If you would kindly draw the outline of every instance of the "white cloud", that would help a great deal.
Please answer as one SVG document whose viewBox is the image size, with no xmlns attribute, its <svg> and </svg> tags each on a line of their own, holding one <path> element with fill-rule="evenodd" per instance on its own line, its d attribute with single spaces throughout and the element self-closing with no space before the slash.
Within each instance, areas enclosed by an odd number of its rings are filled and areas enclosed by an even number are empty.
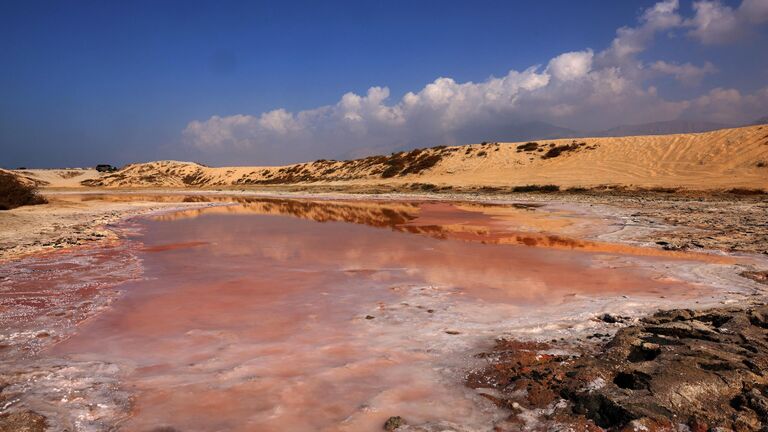
<svg viewBox="0 0 768 432">
<path fill-rule="evenodd" d="M 278 109 L 262 114 L 258 120 L 258 125 L 266 131 L 273 132 L 277 134 L 286 134 L 294 130 L 299 126 L 296 122 L 292 114 L 283 109 Z"/>
<path fill-rule="evenodd" d="M 710 74 L 715 73 L 716 69 L 712 63 L 707 62 L 702 66 L 696 66 L 689 63 L 679 64 L 662 61 L 656 61 L 649 66 L 651 70 L 664 74 L 671 75 L 680 82 L 688 85 L 700 83 L 704 76 Z"/>
<path fill-rule="evenodd" d="M 747 96 L 733 89 L 714 89 L 699 97 L 680 101 L 665 100 L 652 81 L 662 75 L 668 75 L 685 84 L 698 84 L 705 75 L 716 72 L 713 64 L 707 62 L 700 66 L 660 61 L 645 63 L 636 55 L 645 51 L 659 34 L 682 28 L 690 28 L 700 38 L 708 38 L 717 33 L 712 26 L 725 25 L 706 20 L 724 7 L 711 2 L 697 2 L 694 18 L 685 19 L 678 14 L 678 0 L 664 0 L 641 13 L 637 26 L 619 28 L 608 49 L 596 53 L 589 49 L 564 53 L 552 58 L 545 67 L 533 66 L 522 71 L 511 70 L 503 77 L 492 77 L 480 82 L 458 82 L 448 77 L 439 78 L 419 89 L 393 101 L 387 87 L 371 87 L 365 95 L 346 93 L 334 104 L 292 113 L 280 108 L 257 116 L 239 115 L 225 117 L 213 116 L 207 120 L 190 122 L 184 131 L 184 141 L 207 155 L 223 155 L 218 162 L 230 162 L 233 157 L 247 158 L 248 162 L 277 163 L 318 158 L 357 156 L 368 153 L 384 153 L 397 148 L 461 143 L 515 137 L 516 125 L 527 122 L 546 121 L 580 130 L 594 130 L 620 125 L 673 119 L 684 116 L 723 122 L 736 122 L 757 117 L 768 111 L 768 89 Z M 745 0 L 739 8 L 728 13 L 739 15 L 748 10 L 758 19 L 764 14 L 766 0 Z"/>
<path fill-rule="evenodd" d="M 739 8 L 739 12 L 744 16 L 746 20 L 752 23 L 757 24 L 768 22 L 768 1 L 764 0 L 743 0 L 743 1 Z"/>
<path fill-rule="evenodd" d="M 594 55 L 593 50 L 589 49 L 584 51 L 570 52 L 562 54 L 550 60 L 547 68 L 547 72 L 551 73 L 554 78 L 563 81 L 569 81 L 582 78 L 590 72 Z"/>
<path fill-rule="evenodd" d="M 754 120 L 768 112 L 768 87 L 765 87 L 752 94 L 743 94 L 735 89 L 715 88 L 690 102 L 690 106 L 686 109 L 686 114 L 693 118 L 705 118 L 709 120 L 724 123 L 732 123 L 742 121 L 746 119 Z"/>
<path fill-rule="evenodd" d="M 622 27 L 617 30 L 617 35 L 612 42 L 610 48 L 603 53 L 603 56 L 612 61 L 619 62 L 623 59 L 644 51 L 655 35 L 659 32 L 678 27 L 683 20 L 677 12 L 679 5 L 678 0 L 664 0 L 647 9 L 640 17 L 640 24 L 635 27 Z"/>
<path fill-rule="evenodd" d="M 723 4 L 718 0 L 705 0 L 694 2 L 693 6 L 695 13 L 693 17 L 684 23 L 691 28 L 690 35 L 705 44 L 720 44 L 732 42 L 747 35 L 752 26 L 768 22 L 768 0 L 743 0 L 739 7 L 735 9 Z"/>
</svg>

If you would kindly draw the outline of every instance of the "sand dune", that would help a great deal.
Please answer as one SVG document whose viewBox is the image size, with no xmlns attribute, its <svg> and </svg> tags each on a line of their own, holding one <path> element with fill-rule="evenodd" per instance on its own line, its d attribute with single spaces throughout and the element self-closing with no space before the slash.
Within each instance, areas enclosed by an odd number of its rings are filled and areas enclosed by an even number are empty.
<svg viewBox="0 0 768 432">
<path fill-rule="evenodd" d="M 322 160 L 279 167 L 207 167 L 190 162 L 162 161 L 130 165 L 117 172 L 103 175 L 86 170 L 76 176 L 67 173 L 75 170 L 29 170 L 20 173 L 46 187 L 150 187 L 197 188 L 279 184 L 375 185 L 380 184 L 395 185 L 419 183 L 447 186 L 505 187 L 533 184 L 553 184 L 563 187 L 591 187 L 603 185 L 618 185 L 632 187 L 679 187 L 698 190 L 707 190 L 739 187 L 768 189 L 768 124 L 693 134 L 588 138 L 545 140 L 534 143 L 489 143 L 425 149 L 347 161 Z"/>
<path fill-rule="evenodd" d="M 14 170 L 13 172 L 22 180 L 40 187 L 53 187 L 66 188 L 79 187 L 84 186 L 80 183 L 85 180 L 98 179 L 102 174 L 93 169 L 72 168 L 74 169 L 36 169 Z"/>
</svg>

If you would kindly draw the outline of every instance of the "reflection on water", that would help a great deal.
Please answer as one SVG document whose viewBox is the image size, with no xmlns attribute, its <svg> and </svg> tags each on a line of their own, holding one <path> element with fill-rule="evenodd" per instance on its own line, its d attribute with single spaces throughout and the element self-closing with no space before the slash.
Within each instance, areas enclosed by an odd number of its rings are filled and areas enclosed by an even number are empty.
<svg viewBox="0 0 768 432">
<path fill-rule="evenodd" d="M 574 219 L 563 212 L 533 211 L 542 205 L 530 204 L 499 205 L 476 203 L 460 203 L 380 201 L 327 201 L 250 197 L 233 197 L 237 205 L 213 208 L 193 209 L 157 216 L 155 220 L 168 221 L 197 217 L 204 214 L 237 214 L 286 215 L 318 222 L 346 222 L 429 236 L 434 238 L 473 241 L 491 244 L 519 245 L 560 249 L 578 249 L 586 251 L 686 259 L 724 263 L 732 262 L 730 258 L 686 251 L 672 251 L 603 242 L 581 240 L 555 233 L 572 224 Z"/>
<path fill-rule="evenodd" d="M 142 252 L 146 279 L 123 285 L 124 296 L 110 310 L 84 325 L 76 336 L 56 346 L 51 353 L 85 361 L 96 360 L 122 364 L 125 383 L 136 395 L 135 414 L 122 429 L 139 432 L 165 427 L 188 431 L 378 431 L 386 418 L 398 414 L 415 423 L 445 420 L 476 430 L 489 430 L 499 412 L 459 384 L 470 350 L 504 331 L 510 322 L 557 321 L 551 312 L 579 296 L 651 296 L 682 297 L 700 295 L 692 286 L 666 278 L 648 267 L 659 258 L 637 258 L 595 249 L 597 244 L 520 231 L 548 223 L 536 210 L 436 203 L 348 202 L 272 199 L 254 199 L 241 204 L 174 213 L 143 221 Z"/>
</svg>

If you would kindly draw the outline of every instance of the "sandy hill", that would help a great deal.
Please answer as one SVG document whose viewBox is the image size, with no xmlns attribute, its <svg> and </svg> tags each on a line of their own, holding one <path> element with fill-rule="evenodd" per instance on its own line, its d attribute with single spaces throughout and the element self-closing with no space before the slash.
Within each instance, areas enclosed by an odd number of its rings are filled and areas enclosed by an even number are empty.
<svg viewBox="0 0 768 432">
<path fill-rule="evenodd" d="M 621 185 L 635 187 L 679 187 L 701 190 L 739 187 L 768 189 L 768 124 L 700 133 L 665 135 L 563 139 L 513 143 L 487 143 L 447 147 L 443 146 L 346 161 L 321 160 L 279 167 L 208 167 L 189 162 L 163 161 L 129 165 L 117 172 L 103 175 L 87 173 L 61 180 L 55 179 L 66 175 L 49 173 L 45 176 L 34 173 L 33 179 L 46 181 L 50 187 L 65 187 L 78 184 L 94 187 L 238 187 L 250 185 L 289 184 L 381 184 L 398 185 L 410 183 L 457 186 L 481 186 L 496 187 L 553 184 L 563 187 L 587 187 L 603 185 Z"/>
<path fill-rule="evenodd" d="M 73 169 L 33 169 L 15 170 L 13 171 L 18 177 L 39 187 L 57 187 L 66 188 L 79 187 L 83 186 L 80 182 L 87 180 L 97 179 L 102 175 L 94 169 L 71 168 Z"/>
<path fill-rule="evenodd" d="M 0 169 L 0 175 L 9 175 L 18 180 L 22 185 L 36 186 L 40 184 L 22 175 L 20 175 L 18 171 Z"/>
</svg>

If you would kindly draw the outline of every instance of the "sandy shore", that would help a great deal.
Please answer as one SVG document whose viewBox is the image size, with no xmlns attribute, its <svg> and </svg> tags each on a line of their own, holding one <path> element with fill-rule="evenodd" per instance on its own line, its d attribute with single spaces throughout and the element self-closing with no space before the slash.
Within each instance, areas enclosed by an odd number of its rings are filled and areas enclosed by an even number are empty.
<svg viewBox="0 0 768 432">
<path fill-rule="evenodd" d="M 106 226 L 133 216 L 178 208 L 199 207 L 209 204 L 197 203 L 136 201 L 114 202 L 65 199 L 68 194 L 44 193 L 50 203 L 42 205 L 21 207 L 13 210 L 0 212 L 0 262 L 39 252 L 60 250 L 80 245 L 96 245 L 100 242 L 109 242 L 117 239 L 115 232 Z"/>
</svg>

